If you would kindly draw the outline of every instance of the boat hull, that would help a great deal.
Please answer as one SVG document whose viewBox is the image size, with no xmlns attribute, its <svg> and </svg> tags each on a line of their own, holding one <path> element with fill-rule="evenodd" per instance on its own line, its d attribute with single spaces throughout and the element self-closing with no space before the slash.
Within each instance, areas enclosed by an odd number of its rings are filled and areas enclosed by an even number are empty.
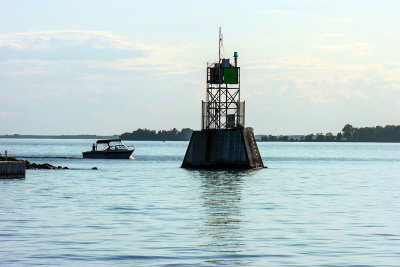
<svg viewBox="0 0 400 267">
<path fill-rule="evenodd" d="M 129 159 L 134 150 L 124 150 L 122 151 L 91 151 L 83 152 L 83 158 L 100 159 Z"/>
</svg>

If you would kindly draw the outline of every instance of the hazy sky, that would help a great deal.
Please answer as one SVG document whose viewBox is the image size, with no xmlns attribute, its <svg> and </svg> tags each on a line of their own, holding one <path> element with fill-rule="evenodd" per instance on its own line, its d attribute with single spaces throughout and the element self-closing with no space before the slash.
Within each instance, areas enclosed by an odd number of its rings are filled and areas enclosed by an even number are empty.
<svg viewBox="0 0 400 267">
<path fill-rule="evenodd" d="M 400 125 L 400 1 L 337 0 L 291 1 L 114 1 L 33 1 L 3 0 L 0 11 L 0 134 L 119 134 L 139 128 L 164 129 L 188 127 L 199 130 L 201 119 L 201 102 L 205 97 L 206 62 L 215 60 L 218 55 L 218 26 L 222 27 L 224 38 L 224 56 L 232 57 L 234 51 L 238 51 L 241 70 L 242 100 L 246 101 L 246 126 L 254 126 L 256 134 L 304 134 L 314 132 L 339 132 L 347 122 L 357 127 L 393 124 Z"/>
</svg>

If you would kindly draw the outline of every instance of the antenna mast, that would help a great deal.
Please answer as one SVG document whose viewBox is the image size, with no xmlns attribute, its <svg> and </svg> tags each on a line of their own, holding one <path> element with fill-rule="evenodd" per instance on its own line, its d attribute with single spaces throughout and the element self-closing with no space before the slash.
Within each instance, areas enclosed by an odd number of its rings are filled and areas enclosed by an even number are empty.
<svg viewBox="0 0 400 267">
<path fill-rule="evenodd" d="M 219 27 L 219 63 L 221 63 L 221 45 L 223 45 L 223 37 L 221 31 L 221 27 Z"/>
</svg>

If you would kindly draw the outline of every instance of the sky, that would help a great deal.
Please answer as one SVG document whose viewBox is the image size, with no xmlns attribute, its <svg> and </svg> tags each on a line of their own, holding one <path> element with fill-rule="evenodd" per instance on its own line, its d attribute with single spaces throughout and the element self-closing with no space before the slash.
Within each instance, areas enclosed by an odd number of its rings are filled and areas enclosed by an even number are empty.
<svg viewBox="0 0 400 267">
<path fill-rule="evenodd" d="M 348 123 L 356 127 L 400 124 L 400 15 L 400 0 L 343 0 L 221 1 L 127 1 L 24 0 L 2 0 L 0 14 L 0 134 L 90 134 L 109 135 L 130 132 L 139 128 L 147 128 L 156 130 L 178 128 L 201 129 L 201 102 L 206 96 L 206 64 L 218 59 L 218 28 L 222 27 L 224 49 L 223 56 L 232 58 L 234 50 L 239 52 L 238 64 L 241 68 L 241 100 L 246 102 L 246 125 L 254 128 L 256 134 L 288 135 L 331 132 L 336 134 Z"/>
</svg>

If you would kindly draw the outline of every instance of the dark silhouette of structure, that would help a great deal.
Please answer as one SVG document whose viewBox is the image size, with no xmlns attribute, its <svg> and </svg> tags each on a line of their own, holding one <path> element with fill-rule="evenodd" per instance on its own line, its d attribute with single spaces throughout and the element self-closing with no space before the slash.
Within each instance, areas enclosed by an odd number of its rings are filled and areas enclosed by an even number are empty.
<svg viewBox="0 0 400 267">
<path fill-rule="evenodd" d="M 237 66 L 238 53 L 234 51 L 234 61 L 232 65 L 229 58 L 221 58 L 222 35 L 220 28 L 219 37 L 219 57 L 218 62 L 207 64 L 207 77 L 206 100 L 202 102 L 202 131 L 193 131 L 193 133 L 182 164 L 182 168 L 238 168 L 242 169 L 263 168 L 264 166 L 252 131 L 245 131 L 245 103 L 240 101 L 240 67 Z"/>
</svg>

